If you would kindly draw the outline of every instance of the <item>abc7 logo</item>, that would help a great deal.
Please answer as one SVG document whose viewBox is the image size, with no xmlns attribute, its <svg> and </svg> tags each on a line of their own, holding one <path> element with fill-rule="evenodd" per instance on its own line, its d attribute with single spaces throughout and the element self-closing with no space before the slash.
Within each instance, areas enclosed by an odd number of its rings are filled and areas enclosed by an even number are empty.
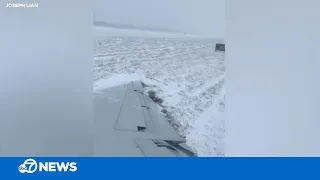
<svg viewBox="0 0 320 180">
<path fill-rule="evenodd" d="M 35 160 L 32 159 L 28 159 L 24 161 L 24 163 L 19 166 L 18 169 L 20 173 L 34 173 L 37 169 L 37 164 Z M 27 166 L 28 164 L 28 168 Z"/>
</svg>

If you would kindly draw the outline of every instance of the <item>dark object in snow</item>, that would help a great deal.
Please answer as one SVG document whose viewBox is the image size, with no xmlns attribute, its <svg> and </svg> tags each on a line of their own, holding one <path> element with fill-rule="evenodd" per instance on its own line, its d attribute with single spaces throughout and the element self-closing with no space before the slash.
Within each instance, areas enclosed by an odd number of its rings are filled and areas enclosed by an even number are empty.
<svg viewBox="0 0 320 180">
<path fill-rule="evenodd" d="M 216 44 L 215 49 L 215 51 L 221 51 L 225 52 L 225 44 Z"/>
<path fill-rule="evenodd" d="M 143 88 L 148 87 L 145 83 L 141 82 Z"/>
<path fill-rule="evenodd" d="M 165 114 L 165 113 L 169 112 L 165 109 L 162 109 L 161 112 Z"/>
<path fill-rule="evenodd" d="M 162 104 L 163 100 L 160 98 L 156 96 L 156 92 L 154 91 L 149 91 L 148 94 L 151 99 L 156 103 L 158 104 Z"/>
</svg>

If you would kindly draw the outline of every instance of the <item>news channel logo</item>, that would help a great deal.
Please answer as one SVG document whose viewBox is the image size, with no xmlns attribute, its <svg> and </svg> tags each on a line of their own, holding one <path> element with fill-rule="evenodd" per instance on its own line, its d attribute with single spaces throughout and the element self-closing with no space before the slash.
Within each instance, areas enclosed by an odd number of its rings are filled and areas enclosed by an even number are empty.
<svg viewBox="0 0 320 180">
<path fill-rule="evenodd" d="M 37 170 L 38 166 L 37 162 L 33 159 L 28 159 L 24 161 L 23 164 L 19 165 L 18 169 L 20 173 L 33 173 Z"/>
<path fill-rule="evenodd" d="M 18 171 L 21 173 L 31 174 L 37 172 L 76 172 L 77 170 L 77 163 L 73 162 L 38 162 L 33 159 L 29 158 L 24 161 L 23 164 L 19 165 L 18 167 Z"/>
</svg>

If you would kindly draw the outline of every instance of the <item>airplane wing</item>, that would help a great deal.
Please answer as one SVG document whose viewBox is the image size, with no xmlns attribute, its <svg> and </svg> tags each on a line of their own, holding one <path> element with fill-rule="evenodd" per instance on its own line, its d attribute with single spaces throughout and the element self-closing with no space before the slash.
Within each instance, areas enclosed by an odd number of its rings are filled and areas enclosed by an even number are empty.
<svg viewBox="0 0 320 180">
<path fill-rule="evenodd" d="M 143 93 L 143 85 L 138 81 L 116 87 L 101 90 L 94 95 L 94 118 L 96 127 L 95 156 L 106 156 L 129 157 L 139 157 L 143 156 L 152 157 L 180 157 L 197 156 L 186 144 L 184 139 L 176 133 L 174 129 L 161 112 L 156 103 L 147 95 Z"/>
</svg>

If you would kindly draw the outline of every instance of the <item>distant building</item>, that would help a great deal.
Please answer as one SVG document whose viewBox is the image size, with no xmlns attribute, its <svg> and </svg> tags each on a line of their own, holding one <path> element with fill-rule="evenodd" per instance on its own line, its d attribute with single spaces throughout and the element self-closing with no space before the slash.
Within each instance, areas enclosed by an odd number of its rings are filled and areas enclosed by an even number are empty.
<svg viewBox="0 0 320 180">
<path fill-rule="evenodd" d="M 221 51 L 225 52 L 225 44 L 216 44 L 215 49 L 215 51 Z"/>
</svg>

